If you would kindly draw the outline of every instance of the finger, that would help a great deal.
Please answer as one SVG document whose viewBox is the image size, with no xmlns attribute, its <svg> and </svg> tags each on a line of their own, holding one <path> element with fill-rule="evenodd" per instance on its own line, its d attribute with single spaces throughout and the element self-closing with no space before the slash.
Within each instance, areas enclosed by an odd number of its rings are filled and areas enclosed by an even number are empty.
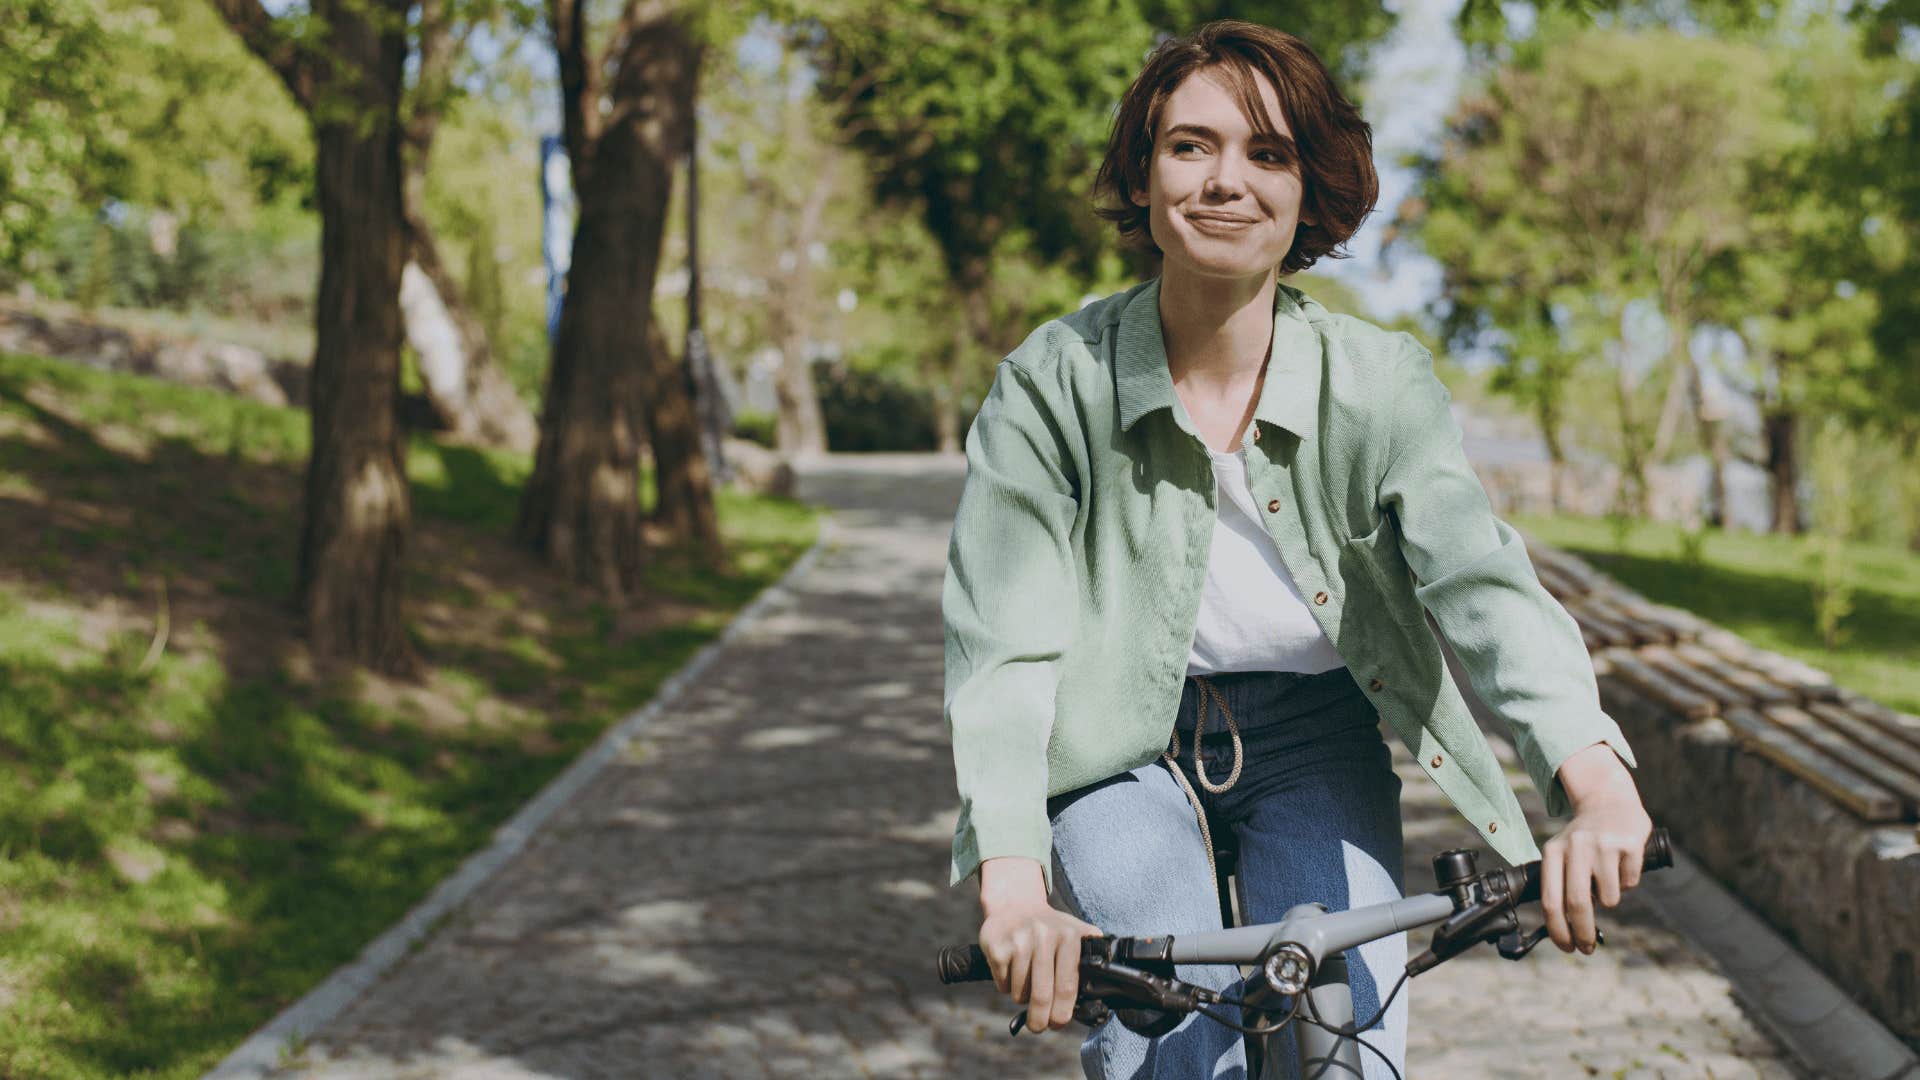
<svg viewBox="0 0 1920 1080">
<path fill-rule="evenodd" d="M 1644 841 L 1639 845 L 1632 847 L 1622 853 L 1620 860 L 1620 881 L 1623 890 L 1635 888 L 1640 884 L 1643 870 L 1644 856 Z"/>
<path fill-rule="evenodd" d="M 1620 901 L 1622 892 L 1621 875 L 1621 858 L 1619 854 L 1608 852 L 1604 848 L 1596 852 L 1594 872 L 1600 906 L 1613 909 Z"/>
<path fill-rule="evenodd" d="M 1076 936 L 1063 937 L 1056 954 L 1056 966 L 1053 986 L 1055 995 L 1052 1011 L 1053 1027 L 1064 1028 L 1072 1021 L 1077 995 L 1078 973 L 1080 954 L 1080 938 Z"/>
<path fill-rule="evenodd" d="M 1556 839 L 1548 843 L 1543 850 L 1541 880 L 1541 903 L 1550 940 L 1563 952 L 1572 952 L 1572 942 L 1563 906 L 1565 861 L 1565 845 Z"/>
<path fill-rule="evenodd" d="M 1591 954 L 1595 941 L 1593 886 L 1595 871 L 1595 851 L 1592 842 L 1570 844 L 1565 879 L 1565 903 L 1568 926 L 1574 943 L 1583 953 Z"/>
<path fill-rule="evenodd" d="M 990 944 L 983 935 L 979 946 L 985 954 L 996 990 L 1004 995 L 1010 994 L 1011 955 L 996 941 Z"/>
<path fill-rule="evenodd" d="M 1027 1004 L 1030 994 L 1030 986 L 1029 975 L 1032 953 L 1031 941 L 1023 934 L 1015 938 L 1009 965 L 1009 994 L 1016 1003 Z"/>
<path fill-rule="evenodd" d="M 1043 1032 L 1049 1029 L 1054 994 L 1055 976 L 1055 966 L 1054 955 L 1056 942 L 1051 934 L 1041 934 L 1039 947 L 1033 951 L 1031 968 L 1032 990 L 1028 1005 L 1028 1028 L 1036 1032 Z"/>
</svg>

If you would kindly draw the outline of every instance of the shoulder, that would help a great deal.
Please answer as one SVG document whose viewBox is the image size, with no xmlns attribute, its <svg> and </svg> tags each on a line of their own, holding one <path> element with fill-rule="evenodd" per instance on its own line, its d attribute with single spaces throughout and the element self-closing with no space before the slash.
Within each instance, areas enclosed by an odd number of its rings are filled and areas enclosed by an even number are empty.
<svg viewBox="0 0 1920 1080">
<path fill-rule="evenodd" d="M 1034 380 L 1069 382 L 1096 369 L 1104 369 L 1112 356 L 1112 346 L 1124 310 L 1133 297 L 1150 284 L 1144 282 L 1103 297 L 1091 299 L 1076 310 L 1048 320 L 1030 332 L 1024 341 L 1006 356 L 1004 363 L 1013 365 Z"/>
<path fill-rule="evenodd" d="M 1408 331 L 1391 330 L 1358 316 L 1332 312 L 1303 292 L 1283 283 L 1281 287 L 1297 302 L 1299 314 L 1311 324 L 1323 343 L 1327 378 L 1332 394 L 1378 416 L 1390 414 L 1409 400 L 1444 391 L 1435 374 L 1432 352 Z"/>
</svg>

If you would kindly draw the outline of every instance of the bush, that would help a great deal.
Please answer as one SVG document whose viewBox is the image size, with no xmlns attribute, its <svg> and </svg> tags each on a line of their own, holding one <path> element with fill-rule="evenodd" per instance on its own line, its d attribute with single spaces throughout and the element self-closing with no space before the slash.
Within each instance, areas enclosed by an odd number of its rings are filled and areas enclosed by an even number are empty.
<svg viewBox="0 0 1920 1080">
<path fill-rule="evenodd" d="M 828 445 L 834 452 L 883 451 L 930 451 L 939 448 L 933 400 L 928 392 L 887 371 L 872 371 L 841 365 L 820 364 L 813 368 L 816 390 L 819 395 Z"/>
<path fill-rule="evenodd" d="M 743 409 L 733 415 L 732 435 L 771 449 L 777 448 L 777 416 L 770 412 Z"/>
</svg>

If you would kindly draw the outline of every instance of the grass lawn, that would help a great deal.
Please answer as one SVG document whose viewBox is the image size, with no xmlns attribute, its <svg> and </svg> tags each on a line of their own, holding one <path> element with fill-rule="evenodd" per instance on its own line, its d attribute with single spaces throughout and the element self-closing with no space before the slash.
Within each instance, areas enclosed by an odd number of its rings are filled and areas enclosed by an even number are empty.
<svg viewBox="0 0 1920 1080">
<path fill-rule="evenodd" d="M 1701 565 L 1689 565 L 1681 556 L 1681 528 L 1663 523 L 1636 523 L 1624 549 L 1616 549 L 1611 524 L 1598 518 L 1515 516 L 1513 524 L 1552 545 L 1571 552 L 1650 599 L 1687 609 L 1763 648 L 1800 659 L 1831 673 L 1836 681 L 1904 712 L 1920 712 L 1920 555 L 1892 546 L 1848 544 L 1846 561 L 1854 593 L 1852 613 L 1842 622 L 1842 639 L 1837 649 L 1826 649 L 1814 620 L 1814 589 L 1819 567 L 1810 540 L 1737 531 L 1715 532 L 1706 537 Z"/>
<path fill-rule="evenodd" d="M 654 551 L 646 600 L 615 612 L 511 546 L 507 538 L 527 459 L 415 439 L 409 450 L 416 522 L 408 557 L 408 615 L 424 670 L 411 680 L 316 672 L 305 655 L 291 603 L 307 425 L 305 414 L 168 384 L 0 353 L 0 853 L 0 1077 L 197 1076 L 401 915 L 610 724 L 637 705 L 813 542 L 814 512 L 793 502 L 723 495 L 719 513 L 730 544 L 729 565 L 713 572 L 671 552 Z"/>
</svg>

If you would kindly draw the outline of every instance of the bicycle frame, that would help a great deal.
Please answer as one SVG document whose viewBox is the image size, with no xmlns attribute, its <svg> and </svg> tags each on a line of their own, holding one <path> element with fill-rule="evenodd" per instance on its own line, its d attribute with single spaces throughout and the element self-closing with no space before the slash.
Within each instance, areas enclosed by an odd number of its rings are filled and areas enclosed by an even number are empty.
<svg viewBox="0 0 1920 1080">
<path fill-rule="evenodd" d="M 1445 921 L 1456 912 L 1453 897 L 1442 891 L 1332 913 L 1316 902 L 1295 906 L 1278 922 L 1176 936 L 1169 940 L 1167 958 L 1175 964 L 1231 964 L 1256 968 L 1247 979 L 1242 1023 L 1255 1027 L 1279 1018 L 1284 995 L 1270 986 L 1262 967 L 1282 944 L 1296 947 L 1312 973 L 1306 989 L 1315 1018 L 1334 1027 L 1354 1023 L 1344 951 L 1380 938 Z M 1295 1022 L 1294 1029 L 1302 1078 L 1361 1078 L 1363 1051 L 1351 1040 L 1310 1024 Z M 1247 1036 L 1250 1080 L 1270 1080 L 1266 1063 L 1275 1059 L 1277 1035 Z"/>
</svg>

